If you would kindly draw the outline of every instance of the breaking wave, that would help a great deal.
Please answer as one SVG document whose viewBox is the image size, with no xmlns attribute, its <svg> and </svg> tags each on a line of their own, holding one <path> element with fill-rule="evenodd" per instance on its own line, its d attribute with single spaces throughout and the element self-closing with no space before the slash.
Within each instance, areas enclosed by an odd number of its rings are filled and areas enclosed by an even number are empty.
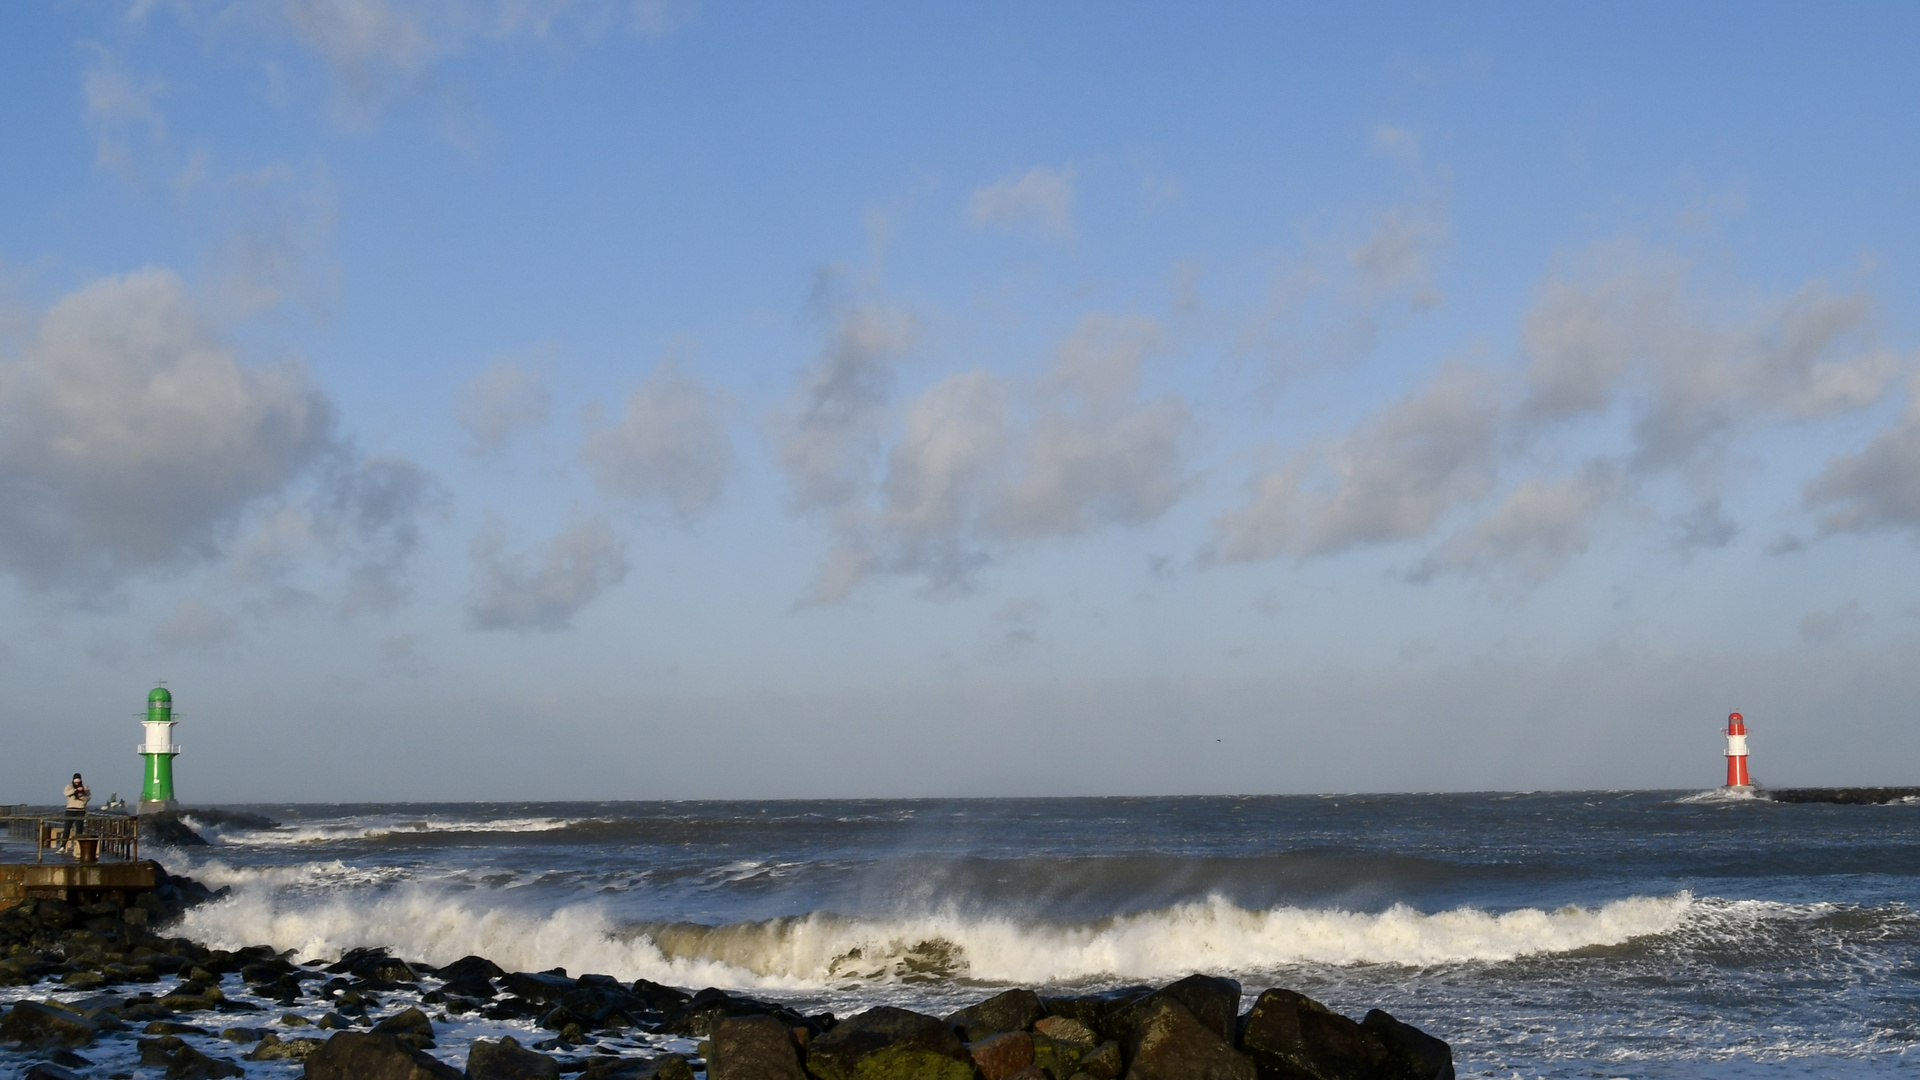
<svg viewBox="0 0 1920 1080">
<path fill-rule="evenodd" d="M 554 967 L 693 985 L 775 988 L 825 988 L 860 981 L 927 981 L 952 979 L 1033 985 L 1164 978 L 1197 971 L 1254 973 L 1296 964 L 1421 966 L 1507 960 L 1618 944 L 1676 930 L 1700 904 L 1690 894 L 1622 899 L 1595 908 L 1523 909 L 1498 914 L 1466 907 L 1428 914 L 1400 905 L 1378 913 L 1287 907 L 1250 911 L 1218 898 L 1081 923 L 1053 923 L 1004 917 L 936 913 L 916 916 L 856 917 L 828 913 L 715 926 L 680 923 L 618 923 L 600 905 L 576 904 L 547 913 L 477 905 L 472 898 L 410 884 L 374 895 L 297 897 L 269 888 L 247 888 L 189 913 L 181 929 L 191 937 L 225 948 L 262 942 L 309 957 L 336 956 L 348 948 L 383 944 L 408 957 L 442 965 L 469 953 L 484 955 L 510 969 L 539 970 Z"/>
</svg>

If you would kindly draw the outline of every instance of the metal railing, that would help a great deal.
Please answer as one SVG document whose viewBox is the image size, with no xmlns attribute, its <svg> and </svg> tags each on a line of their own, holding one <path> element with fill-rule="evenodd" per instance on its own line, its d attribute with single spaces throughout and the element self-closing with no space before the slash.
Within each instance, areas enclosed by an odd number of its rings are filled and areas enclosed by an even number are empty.
<svg viewBox="0 0 1920 1080">
<path fill-rule="evenodd" d="M 14 840 L 31 841 L 35 846 L 35 863 L 44 862 L 49 855 L 83 863 L 92 863 L 106 860 L 136 861 L 139 857 L 139 823 L 136 817 L 114 814 L 75 816 L 48 814 L 12 814 L 4 818 L 7 836 Z"/>
</svg>

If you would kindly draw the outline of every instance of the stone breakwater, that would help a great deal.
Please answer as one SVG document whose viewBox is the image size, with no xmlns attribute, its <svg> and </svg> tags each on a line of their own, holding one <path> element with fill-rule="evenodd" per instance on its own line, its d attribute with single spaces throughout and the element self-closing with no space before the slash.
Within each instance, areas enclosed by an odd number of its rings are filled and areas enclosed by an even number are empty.
<svg viewBox="0 0 1920 1080">
<path fill-rule="evenodd" d="M 1164 985 L 1061 998 L 1015 988 L 941 1018 L 883 1005 L 840 1018 L 708 988 L 700 991 L 562 970 L 512 973 L 477 955 L 437 968 L 369 948 L 303 964 L 264 946 L 221 951 L 163 933 L 167 921 L 214 895 L 186 878 L 168 877 L 132 906 L 31 900 L 0 913 L 0 986 L 14 1002 L 0 1021 L 0 1069 L 16 1063 L 27 1080 L 306 1076 L 321 1080 L 583 1078 L 587 1080 L 1112 1080 L 1452 1080 L 1454 1069 L 1448 1044 L 1376 1009 L 1357 1022 L 1289 989 L 1267 989 L 1241 1014 L 1242 986 L 1231 980 L 1198 974 Z"/>
</svg>

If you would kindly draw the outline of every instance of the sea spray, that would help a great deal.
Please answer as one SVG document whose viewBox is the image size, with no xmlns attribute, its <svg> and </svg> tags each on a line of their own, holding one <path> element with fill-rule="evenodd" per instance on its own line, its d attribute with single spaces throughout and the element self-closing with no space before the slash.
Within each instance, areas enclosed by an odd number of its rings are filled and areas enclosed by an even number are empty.
<svg viewBox="0 0 1920 1080">
<path fill-rule="evenodd" d="M 1034 984 L 1166 978 L 1197 970 L 1252 973 L 1293 964 L 1394 964 L 1411 966 L 1490 961 L 1609 945 L 1673 930 L 1696 904 L 1691 895 L 1628 898 L 1594 908 L 1526 909 L 1498 913 L 1462 908 L 1427 914 L 1401 904 L 1379 913 L 1285 907 L 1252 912 L 1218 898 L 1079 924 L 941 912 L 887 917 L 849 917 L 829 913 L 713 926 L 684 923 L 618 924 L 600 904 L 570 904 L 547 913 L 484 902 L 477 896 L 410 884 L 377 893 L 296 894 L 254 881 L 226 899 L 191 913 L 182 929 L 197 939 L 232 945 L 263 942 L 307 956 L 335 956 L 349 948 L 378 944 L 437 965 L 474 952 L 514 969 L 535 970 L 556 966 L 688 984 L 770 988 L 823 988 L 851 980 L 962 978 L 985 983 Z"/>
</svg>

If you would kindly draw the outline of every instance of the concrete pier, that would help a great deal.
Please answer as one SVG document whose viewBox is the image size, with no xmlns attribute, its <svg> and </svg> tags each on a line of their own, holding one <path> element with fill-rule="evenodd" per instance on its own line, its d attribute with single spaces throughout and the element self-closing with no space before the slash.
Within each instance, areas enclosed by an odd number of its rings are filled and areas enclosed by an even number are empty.
<svg viewBox="0 0 1920 1080">
<path fill-rule="evenodd" d="M 0 864 L 0 911 L 9 908 L 29 898 L 55 898 L 77 905 L 109 900 L 125 906 L 139 894 L 156 888 L 158 865 L 149 859 L 141 861 L 81 863 L 76 862 Z"/>
</svg>

